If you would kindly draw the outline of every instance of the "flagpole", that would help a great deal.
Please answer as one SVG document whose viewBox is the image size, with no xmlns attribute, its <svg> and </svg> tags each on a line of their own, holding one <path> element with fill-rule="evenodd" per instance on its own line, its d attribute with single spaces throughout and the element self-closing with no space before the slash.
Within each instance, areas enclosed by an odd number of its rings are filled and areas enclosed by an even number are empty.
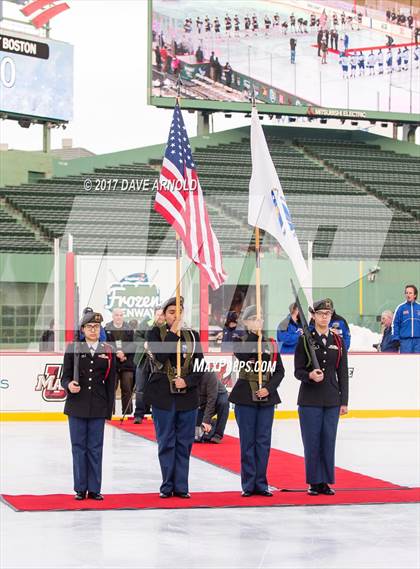
<svg viewBox="0 0 420 569">
<path fill-rule="evenodd" d="M 260 277 L 261 279 L 260 270 L 260 228 L 255 226 L 255 239 L 256 261 L 256 299 L 257 321 L 260 322 L 261 320 L 261 286 Z M 262 331 L 260 326 L 258 329 L 258 386 L 259 390 L 262 389 Z"/>
<path fill-rule="evenodd" d="M 261 322 L 261 279 L 260 256 L 260 228 L 255 225 L 255 243 L 256 265 L 256 301 L 257 321 Z M 258 390 L 262 389 L 263 384 L 262 377 L 262 331 L 260 325 L 257 332 L 258 334 L 258 341 L 257 345 L 258 357 Z M 251 93 L 252 108 L 256 108 L 256 103 L 254 86 L 252 84 Z"/>
<path fill-rule="evenodd" d="M 182 252 L 182 245 L 180 237 L 177 231 L 176 234 L 176 318 L 179 322 L 181 312 L 180 305 L 180 301 L 181 293 L 180 289 L 181 285 L 180 281 L 181 277 L 181 267 L 180 267 Z M 177 377 L 181 377 L 181 331 L 178 327 L 177 336 L 178 334 L 177 348 L 176 359 Z M 177 85 L 177 89 L 176 104 L 180 106 L 181 92 L 181 81 L 180 76 L 178 76 Z"/>
</svg>

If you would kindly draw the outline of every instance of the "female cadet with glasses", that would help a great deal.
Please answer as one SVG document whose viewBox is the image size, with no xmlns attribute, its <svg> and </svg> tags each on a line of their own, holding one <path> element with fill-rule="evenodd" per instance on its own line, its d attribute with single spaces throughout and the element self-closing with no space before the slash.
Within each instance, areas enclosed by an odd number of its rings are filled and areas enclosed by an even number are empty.
<svg viewBox="0 0 420 569">
<path fill-rule="evenodd" d="M 314 325 L 311 334 L 320 369 L 314 369 L 308 346 L 308 339 L 304 336 L 300 336 L 295 353 L 295 376 L 301 383 L 298 398 L 298 410 L 305 457 L 306 481 L 309 485 L 308 494 L 312 496 L 320 494 L 335 495 L 334 491 L 329 485 L 335 483 L 335 452 L 336 436 L 339 416 L 348 413 L 348 369 L 346 348 L 341 337 L 328 329 L 332 314 L 332 307 L 329 299 L 315 302 L 311 311 L 314 318 Z"/>
</svg>

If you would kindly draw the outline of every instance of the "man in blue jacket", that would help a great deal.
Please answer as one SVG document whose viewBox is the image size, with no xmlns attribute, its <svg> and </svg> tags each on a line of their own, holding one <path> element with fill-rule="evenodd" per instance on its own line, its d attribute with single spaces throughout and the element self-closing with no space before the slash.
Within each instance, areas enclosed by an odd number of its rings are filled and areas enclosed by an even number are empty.
<svg viewBox="0 0 420 569">
<path fill-rule="evenodd" d="M 292 303 L 289 307 L 289 315 L 278 325 L 277 332 L 277 340 L 279 348 L 279 352 L 282 354 L 294 354 L 297 343 L 300 336 L 303 332 L 296 303 Z"/>
<path fill-rule="evenodd" d="M 420 304 L 417 302 L 418 290 L 416 286 L 410 284 L 405 286 L 405 294 L 406 302 L 401 304 L 396 308 L 392 325 L 392 334 L 394 339 L 400 341 L 400 353 L 420 353 Z"/>
</svg>

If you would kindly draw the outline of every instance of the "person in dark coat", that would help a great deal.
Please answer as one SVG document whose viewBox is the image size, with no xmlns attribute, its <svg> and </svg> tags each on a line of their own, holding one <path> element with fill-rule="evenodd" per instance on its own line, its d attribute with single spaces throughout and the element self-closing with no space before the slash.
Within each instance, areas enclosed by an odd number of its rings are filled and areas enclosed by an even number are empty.
<svg viewBox="0 0 420 569">
<path fill-rule="evenodd" d="M 390 310 L 386 310 L 382 312 L 381 319 L 381 324 L 383 328 L 383 333 L 381 341 L 379 344 L 374 344 L 374 346 L 378 352 L 384 352 L 399 353 L 399 341 L 394 338 L 392 334 L 392 324 L 394 313 Z"/>
<path fill-rule="evenodd" d="M 299 338 L 295 353 L 295 376 L 301 383 L 298 398 L 298 410 L 305 457 L 306 481 L 309 485 L 308 494 L 313 495 L 323 494 L 332 495 L 336 492 L 328 485 L 335 483 L 335 443 L 339 416 L 348 413 L 348 368 L 346 347 L 341 337 L 328 329 L 333 309 L 329 299 L 315 302 L 311 311 L 314 318 L 314 328 L 311 332 L 320 369 L 315 369 L 309 356 L 308 341 L 304 335 Z"/>
<path fill-rule="evenodd" d="M 177 319 L 175 297 L 166 301 L 162 308 L 166 323 L 160 327 L 156 326 L 147 333 L 148 348 L 153 359 L 154 370 L 144 388 L 144 403 L 152 406 L 152 413 L 158 445 L 158 452 L 162 475 L 162 483 L 160 487 L 160 498 L 169 498 L 173 496 L 183 498 L 190 498 L 188 486 L 189 459 L 194 440 L 197 411 L 199 404 L 198 387 L 202 373 L 193 371 L 203 358 L 202 349 L 198 332 L 181 327 L 183 300 L 181 296 L 181 315 Z M 177 371 L 177 346 L 179 339 L 180 332 L 181 368 L 179 375 Z"/>
<path fill-rule="evenodd" d="M 217 377 L 216 373 L 212 372 L 204 372 L 199 385 L 199 392 L 200 404 L 197 416 L 196 429 L 196 442 L 209 442 L 217 444 L 221 442 L 223 438 L 226 425 L 229 415 L 229 407 L 228 394 L 226 388 Z M 213 420 L 215 414 L 218 419 Z"/>
<path fill-rule="evenodd" d="M 39 344 L 39 352 L 54 352 L 54 339 L 55 335 L 54 330 L 54 319 L 52 319 L 49 324 L 49 329 L 43 332 Z"/>
<path fill-rule="evenodd" d="M 235 338 L 240 338 L 244 334 L 244 330 L 238 328 L 238 314 L 234 311 L 229 311 L 226 317 L 226 321 L 223 330 L 222 334 L 221 352 L 232 352 L 233 348 L 233 343 Z"/>
<path fill-rule="evenodd" d="M 80 326 L 84 336 L 84 341 L 69 344 L 64 355 L 63 375 L 61 383 L 67 394 L 64 412 L 68 417 L 73 458 L 73 469 L 75 500 L 83 500 L 87 497 L 96 500 L 102 500 L 101 489 L 103 444 L 105 420 L 111 419 L 115 395 L 115 356 L 111 346 L 99 341 L 100 326 L 102 315 L 95 312 L 88 312 L 81 320 Z"/>
<path fill-rule="evenodd" d="M 237 339 L 234 344 L 234 354 L 242 365 L 238 379 L 229 397 L 229 401 L 235 404 L 235 415 L 239 430 L 241 454 L 241 472 L 242 496 L 247 497 L 255 494 L 269 497 L 273 495 L 269 490 L 267 478 L 267 470 L 271 444 L 271 436 L 275 405 L 281 402 L 277 390 L 284 376 L 284 367 L 274 339 L 267 340 L 262 337 L 262 389 L 258 386 L 258 330 L 262 330 L 263 320 L 257 320 L 256 306 L 252 305 L 245 309 L 242 319 L 246 330 L 246 335 L 241 339 Z"/>
<path fill-rule="evenodd" d="M 121 392 L 122 414 L 132 414 L 132 398 L 134 382 L 134 354 L 135 350 L 134 343 L 134 332 L 124 320 L 124 311 L 118 307 L 112 310 L 112 321 L 106 324 L 105 329 L 107 340 L 114 348 L 116 355 L 117 370 L 116 383 L 116 387 L 120 386 Z"/>
<path fill-rule="evenodd" d="M 147 355 L 147 343 L 146 338 L 147 332 L 155 326 L 159 326 L 163 325 L 165 321 L 162 310 L 160 306 L 156 306 L 154 310 L 154 317 L 150 319 L 144 319 L 140 324 L 138 328 L 134 333 L 134 343 L 136 347 L 134 358 L 136 395 L 134 417 L 134 424 L 141 424 L 147 409 L 144 403 L 144 387 L 147 381 L 150 371 L 149 359 Z"/>
</svg>

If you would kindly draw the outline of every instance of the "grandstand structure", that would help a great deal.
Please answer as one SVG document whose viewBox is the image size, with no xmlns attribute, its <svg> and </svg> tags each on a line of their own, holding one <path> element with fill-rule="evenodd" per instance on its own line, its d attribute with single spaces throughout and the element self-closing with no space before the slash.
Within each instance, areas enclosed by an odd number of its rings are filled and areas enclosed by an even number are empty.
<svg viewBox="0 0 420 569">
<path fill-rule="evenodd" d="M 330 131 L 328 138 L 322 130 L 266 127 L 269 148 L 283 187 L 299 239 L 303 247 L 308 240 L 314 241 L 314 258 L 347 259 L 420 259 L 420 199 L 419 190 L 420 158 L 383 149 L 376 143 L 348 140 L 341 131 Z M 150 191 L 126 191 L 116 182 L 114 191 L 98 190 L 85 191 L 84 180 L 90 179 L 134 181 L 148 179 L 150 189 L 158 176 L 162 159 L 152 158 L 146 161 L 99 167 L 90 172 L 88 167 L 78 175 L 58 176 L 36 182 L 0 188 L 2 224 L 0 240 L 0 251 L 40 253 L 51 251 L 54 238 L 73 234 L 75 252 L 82 254 L 102 254 L 106 243 L 111 253 L 128 255 L 149 254 L 173 254 L 173 245 L 167 227 L 153 210 L 154 194 Z M 245 129 L 238 129 L 236 141 L 223 142 L 222 136 L 219 143 L 195 149 L 194 156 L 211 218 L 225 257 L 246 256 L 252 239 L 252 229 L 247 225 L 248 189 L 251 172 L 251 160 L 249 134 Z M 89 226 L 93 210 L 98 220 L 93 237 Z M 267 236 L 264 241 L 265 250 L 275 248 L 275 242 Z"/>
<path fill-rule="evenodd" d="M 393 281 L 400 272 L 399 265 L 404 262 L 404 272 L 415 281 L 420 257 L 420 207 L 419 184 L 420 160 L 411 145 L 357 131 L 351 132 L 299 127 L 265 126 L 265 131 L 272 158 L 279 176 L 304 255 L 309 241 L 313 241 L 313 257 L 317 273 L 349 274 L 346 284 L 318 284 L 317 294 L 330 294 L 339 301 L 351 321 L 376 329 L 378 315 L 384 307 L 398 302 L 400 292 Z M 35 257 L 47 259 L 50 272 L 38 277 L 47 298 L 40 307 L 37 332 L 32 314 L 30 332 L 18 328 L 19 317 L 15 309 L 7 301 L 0 316 L 0 330 L 9 343 L 17 342 L 19 337 L 33 342 L 52 317 L 52 292 L 46 292 L 51 280 L 54 238 L 60 238 L 62 251 L 67 249 L 68 234 L 73 236 L 73 249 L 77 255 L 114 256 L 174 257 L 174 232 L 153 209 L 154 199 L 153 185 L 158 178 L 163 156 L 163 145 L 101 156 L 93 156 L 57 163 L 55 176 L 17 185 L 6 185 L 0 189 L 0 256 L 12 255 L 23 266 Z M 252 171 L 249 128 L 238 129 L 191 139 L 193 154 L 214 230 L 221 245 L 225 266 L 230 276 L 230 284 L 247 287 L 252 279 L 254 242 L 253 228 L 247 224 L 249 179 Z M 283 260 L 283 265 L 265 265 L 263 284 L 267 285 L 268 325 L 275 329 L 280 314 L 291 299 L 283 297 L 279 308 L 277 290 L 287 290 L 290 264 L 276 241 L 269 235 L 264 235 L 262 242 L 263 264 Z M 379 291 L 366 287 L 366 313 L 362 318 L 356 300 L 358 296 L 358 265 L 362 260 L 367 268 L 382 265 L 384 278 Z M 148 182 L 148 190 L 126 191 L 121 187 L 144 181 Z M 111 185 L 113 190 L 94 188 L 98 180 Z M 92 182 L 92 190 L 85 190 L 86 179 Z"/>
</svg>

